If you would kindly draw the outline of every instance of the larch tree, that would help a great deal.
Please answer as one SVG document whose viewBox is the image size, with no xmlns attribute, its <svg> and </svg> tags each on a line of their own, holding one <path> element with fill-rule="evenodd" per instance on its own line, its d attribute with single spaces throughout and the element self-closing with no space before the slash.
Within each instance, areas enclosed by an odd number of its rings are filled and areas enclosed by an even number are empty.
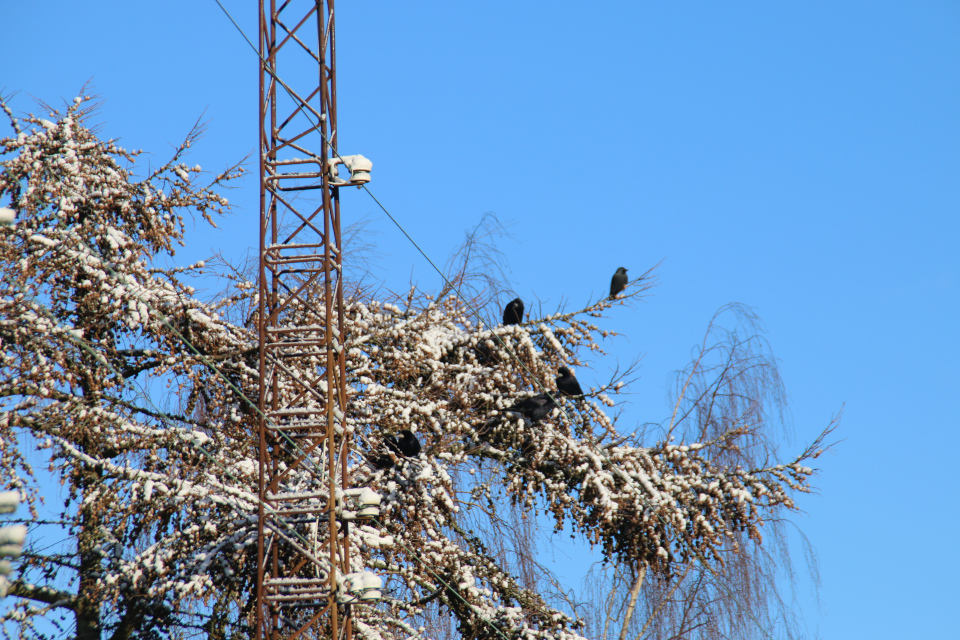
<svg viewBox="0 0 960 640">
<path fill-rule="evenodd" d="M 233 474 L 250 482 L 254 469 L 242 466 L 251 446 L 241 433 L 204 416 L 201 398 L 182 393 L 205 373 L 197 353 L 186 349 L 181 333 L 211 358 L 251 350 L 249 337 L 218 316 L 218 305 L 200 302 L 182 275 L 202 269 L 203 264 L 164 269 L 159 256 L 171 256 L 183 239 L 183 211 L 193 211 L 210 221 L 225 210 L 228 201 L 212 189 L 240 175 L 238 166 L 216 176 L 208 187 L 197 185 L 201 167 L 188 167 L 181 158 L 202 132 L 195 128 L 169 161 L 137 181 L 130 170 L 138 155 L 97 137 L 83 122 L 90 112 L 86 99 L 78 98 L 61 113 L 44 106 L 52 120 L 35 116 L 17 119 L 4 101 L 14 134 L 0 141 L 3 155 L 0 194 L 17 213 L 17 225 L 0 230 L 0 343 L 0 382 L 3 485 L 20 490 L 32 506 L 40 498 L 27 447 L 49 452 L 49 473 L 64 486 L 64 503 L 52 520 L 29 522 L 36 552 L 28 549 L 10 593 L 21 600 L 3 616 L 5 633 L 26 637 L 72 633 L 78 640 L 169 636 L 176 627 L 202 626 L 214 586 L 234 584 L 233 574 L 245 575 L 243 549 L 250 544 L 250 515 L 256 503 L 255 487 L 222 485 L 218 463 L 242 461 Z M 182 412 L 160 411 L 157 385 L 183 404 Z M 65 533 L 70 542 L 57 553 L 39 551 Z M 212 526 L 213 522 L 232 522 L 240 516 L 235 532 Z M 49 618 L 46 626 L 33 625 L 37 617 Z"/>
<path fill-rule="evenodd" d="M 649 282 L 642 277 L 617 298 L 597 300 L 576 311 L 557 310 L 506 327 L 484 322 L 480 315 L 495 315 L 500 282 L 490 275 L 490 252 L 479 251 L 480 272 L 464 257 L 450 272 L 457 274 L 436 294 L 413 288 L 402 295 L 375 295 L 353 286 L 344 308 L 349 407 L 344 424 L 354 443 L 348 471 L 354 485 L 370 487 L 383 497 L 380 517 L 351 528 L 353 570 L 372 570 L 386 580 L 381 603 L 353 608 L 355 634 L 366 640 L 433 638 L 568 640 L 609 635 L 615 623 L 629 639 L 700 624 L 668 603 L 698 575 L 711 584 L 737 584 L 737 575 L 769 577 L 759 565 L 764 530 L 795 507 L 794 494 L 810 491 L 810 461 L 822 453 L 822 438 L 798 455 L 779 458 L 768 428 L 781 391 L 772 361 L 751 335 L 705 345 L 676 395 L 672 420 L 645 432 L 627 431 L 612 411 L 631 376 L 631 368 L 578 398 L 558 397 L 554 383 L 559 366 L 585 367 L 616 334 L 600 326 L 605 310 L 641 297 Z M 38 446 L 50 456 L 48 473 L 65 485 L 65 503 L 47 525 L 28 517 L 32 540 L 42 541 L 45 527 L 68 533 L 68 544 L 54 553 L 36 546 L 26 554 L 11 590 L 18 602 L 2 617 L 7 636 L 42 637 L 48 627 L 34 622 L 42 617 L 79 638 L 249 637 L 253 623 L 257 517 L 257 412 L 248 399 L 258 397 L 256 287 L 238 270 L 218 266 L 223 291 L 204 299 L 188 284 L 192 275 L 212 266 L 164 267 L 177 243 L 184 243 L 183 216 L 190 213 L 212 220 L 229 206 L 217 191 L 240 173 L 236 166 L 199 185 L 202 172 L 182 159 L 201 131 L 195 129 L 168 162 L 138 181 L 130 169 L 137 155 L 99 138 L 84 124 L 89 112 L 82 98 L 46 119 L 14 116 L 4 103 L 14 134 L 2 140 L 0 195 L 17 213 L 17 227 L 0 229 L 0 310 L 3 488 L 19 489 L 32 504 L 41 498 L 29 450 Z M 589 606 L 562 600 L 537 558 L 536 530 L 551 525 L 572 531 L 602 554 L 613 578 L 597 578 L 597 596 Z M 324 451 L 303 452 L 291 444 L 286 454 L 309 462 L 287 477 L 284 491 L 325 494 Z M 289 301 L 281 321 L 293 326 L 323 322 L 322 296 L 305 291 Z M 510 410 L 518 400 L 546 393 L 555 406 L 538 422 Z M 415 458 L 392 454 L 386 439 L 408 429 L 424 447 Z M 288 534 L 320 550 L 326 535 L 324 526 L 291 521 Z M 317 351 L 285 363 L 309 376 L 324 355 Z M 777 594 L 759 587 L 744 604 L 768 603 Z M 310 610 L 289 613 L 291 625 L 312 615 Z M 467 247 L 478 248 L 485 236 L 473 234 Z"/>
</svg>

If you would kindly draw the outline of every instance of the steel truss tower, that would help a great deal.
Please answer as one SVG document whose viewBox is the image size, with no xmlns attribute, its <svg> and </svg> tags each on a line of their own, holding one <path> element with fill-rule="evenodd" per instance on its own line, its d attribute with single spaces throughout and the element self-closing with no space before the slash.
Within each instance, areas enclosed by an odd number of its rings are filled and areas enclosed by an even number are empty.
<svg viewBox="0 0 960 640">
<path fill-rule="evenodd" d="M 320 636 L 348 640 L 353 636 L 349 608 L 338 595 L 338 580 L 350 572 L 349 524 L 337 515 L 337 497 L 348 486 L 347 459 L 350 443 L 341 421 L 346 410 L 345 356 L 340 342 L 344 332 L 339 185 L 360 183 L 339 179 L 335 170 L 337 155 L 336 62 L 333 0 L 260 0 L 259 29 L 260 71 L 260 184 L 259 325 L 260 353 L 259 497 L 257 614 L 258 638 L 270 639 Z M 306 489 L 302 483 L 305 477 L 314 479 Z"/>
</svg>

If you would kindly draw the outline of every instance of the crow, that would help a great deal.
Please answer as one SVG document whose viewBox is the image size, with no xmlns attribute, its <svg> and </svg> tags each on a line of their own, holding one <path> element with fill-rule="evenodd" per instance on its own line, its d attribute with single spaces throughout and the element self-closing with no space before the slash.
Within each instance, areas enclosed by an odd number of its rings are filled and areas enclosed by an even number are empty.
<svg viewBox="0 0 960 640">
<path fill-rule="evenodd" d="M 414 434 L 409 429 L 405 429 L 400 432 L 402 437 L 398 440 L 394 438 L 388 438 L 388 447 L 396 453 L 401 454 L 405 457 L 416 457 L 421 452 L 421 444 Z"/>
<path fill-rule="evenodd" d="M 610 285 L 610 299 L 616 297 L 619 293 L 625 289 L 628 282 L 627 269 L 623 267 L 619 267 L 613 276 Z"/>
<path fill-rule="evenodd" d="M 562 394 L 568 396 L 579 396 L 584 394 L 576 378 L 566 366 L 562 366 L 557 370 L 561 375 L 555 379 L 558 391 Z"/>
<path fill-rule="evenodd" d="M 383 443 L 388 450 L 399 457 L 415 457 L 421 452 L 421 444 L 413 433 L 409 429 L 405 429 L 400 432 L 401 438 L 397 439 L 395 435 L 385 436 Z M 377 470 L 393 468 L 394 462 L 389 454 L 382 454 L 370 461 Z"/>
<path fill-rule="evenodd" d="M 503 312 L 503 325 L 514 325 L 522 323 L 524 311 L 524 302 L 518 297 L 506 305 Z"/>
<path fill-rule="evenodd" d="M 542 419 L 551 413 L 553 409 L 557 407 L 556 403 L 547 393 L 542 393 L 520 401 L 504 411 L 519 413 L 526 418 L 535 423 Z"/>
</svg>

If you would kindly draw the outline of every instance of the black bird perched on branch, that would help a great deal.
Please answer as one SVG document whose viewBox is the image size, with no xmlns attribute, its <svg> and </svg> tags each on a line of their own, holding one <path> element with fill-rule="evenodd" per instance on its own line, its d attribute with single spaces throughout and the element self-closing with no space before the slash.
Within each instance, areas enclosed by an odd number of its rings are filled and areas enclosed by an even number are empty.
<svg viewBox="0 0 960 640">
<path fill-rule="evenodd" d="M 561 394 L 568 396 L 582 396 L 583 392 L 576 377 L 572 373 L 566 366 L 562 366 L 557 370 L 561 375 L 555 379 L 557 388 Z"/>
<path fill-rule="evenodd" d="M 384 438 L 384 444 L 389 451 L 400 457 L 416 457 L 421 452 L 421 444 L 413 433 L 409 429 L 405 429 L 400 432 L 401 436 L 398 440 L 393 434 Z M 382 454 L 371 461 L 376 469 L 389 469 L 393 467 L 394 463 L 391 457 L 387 454 Z"/>
<path fill-rule="evenodd" d="M 550 414 L 553 409 L 557 407 L 556 403 L 547 393 L 542 393 L 537 395 L 523 400 L 504 410 L 505 411 L 518 413 L 533 422 L 537 422 Z"/>
<path fill-rule="evenodd" d="M 399 440 L 393 437 L 388 438 L 388 447 L 396 453 L 403 455 L 405 457 L 416 457 L 421 452 L 421 444 L 414 434 L 409 429 L 405 429 L 400 432 L 401 436 Z"/>
<path fill-rule="evenodd" d="M 610 288 L 610 297 L 611 299 L 625 289 L 628 282 L 627 269 L 621 266 L 612 277 Z"/>
<path fill-rule="evenodd" d="M 524 311 L 524 302 L 518 297 L 506 305 L 503 312 L 503 325 L 514 325 L 522 323 Z"/>
</svg>

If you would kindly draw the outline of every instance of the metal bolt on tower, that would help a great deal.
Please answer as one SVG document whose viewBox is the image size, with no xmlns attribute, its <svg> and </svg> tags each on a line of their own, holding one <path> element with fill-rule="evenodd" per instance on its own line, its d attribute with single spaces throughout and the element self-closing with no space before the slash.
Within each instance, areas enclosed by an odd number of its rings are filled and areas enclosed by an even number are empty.
<svg viewBox="0 0 960 640">
<path fill-rule="evenodd" d="M 342 423 L 347 401 L 344 352 L 339 343 L 344 332 L 339 186 L 368 181 L 369 162 L 360 160 L 348 181 L 338 178 L 334 0 L 260 0 L 260 194 L 261 198 L 259 284 L 260 391 L 257 622 L 259 639 L 296 638 L 311 630 L 313 635 L 349 640 L 353 632 L 348 609 L 338 585 L 351 570 L 348 519 L 338 516 L 336 498 L 348 485 L 347 464 L 350 442 Z M 313 479 L 304 489 L 304 478 Z"/>
</svg>

